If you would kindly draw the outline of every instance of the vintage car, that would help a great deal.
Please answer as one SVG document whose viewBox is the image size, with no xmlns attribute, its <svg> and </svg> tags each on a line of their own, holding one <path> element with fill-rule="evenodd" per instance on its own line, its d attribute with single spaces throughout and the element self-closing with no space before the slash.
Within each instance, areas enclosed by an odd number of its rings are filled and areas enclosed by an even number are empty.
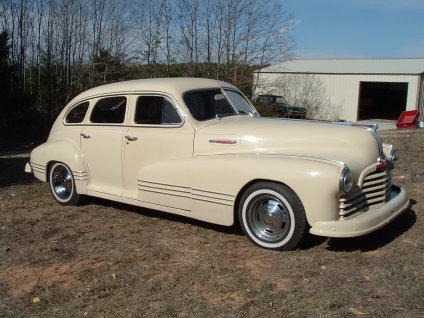
<svg viewBox="0 0 424 318">
<path fill-rule="evenodd" d="M 109 84 L 91 89 L 77 96 L 63 109 L 53 126 L 47 141 L 33 150 L 25 169 L 41 181 L 49 182 L 53 196 L 61 205 L 76 205 L 84 195 L 93 196 L 177 214 L 196 219 L 227 226 L 239 222 L 243 231 L 252 242 L 264 248 L 282 250 L 297 248 L 308 232 L 326 237 L 351 237 L 363 235 L 379 229 L 408 208 L 409 201 L 404 190 L 392 184 L 390 171 L 397 165 L 398 155 L 392 145 L 383 143 L 375 131 L 368 128 L 302 120 L 261 118 L 245 96 L 234 86 L 217 80 L 186 78 L 136 80 Z"/>
<path fill-rule="evenodd" d="M 307 114 L 307 109 L 303 107 L 294 106 L 289 104 L 283 96 L 275 95 L 259 95 L 255 97 L 255 102 L 260 106 L 266 107 L 279 114 L 280 117 L 289 118 L 294 118 L 305 119 Z"/>
</svg>

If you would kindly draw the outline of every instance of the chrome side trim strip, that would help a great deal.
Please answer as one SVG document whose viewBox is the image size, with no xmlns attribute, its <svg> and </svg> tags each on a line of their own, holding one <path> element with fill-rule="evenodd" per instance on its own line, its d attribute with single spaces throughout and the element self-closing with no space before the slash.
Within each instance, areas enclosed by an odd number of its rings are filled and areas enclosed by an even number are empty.
<svg viewBox="0 0 424 318">
<path fill-rule="evenodd" d="M 192 193 L 193 196 L 201 197 L 213 199 L 225 201 L 232 202 L 234 201 L 230 199 L 224 199 L 216 197 L 206 195 L 196 194 Z M 196 199 L 194 197 L 192 198 Z"/>
<path fill-rule="evenodd" d="M 167 184 L 161 183 L 142 180 L 138 180 L 137 186 L 140 191 L 144 191 L 158 194 L 167 195 L 186 198 L 198 201 L 208 202 L 222 205 L 233 206 L 235 196 L 223 193 L 191 188 L 186 186 L 179 186 L 172 184 Z"/>
<path fill-rule="evenodd" d="M 138 183 L 139 189 L 142 188 L 154 189 L 158 191 L 160 190 L 176 192 L 188 194 L 190 194 L 190 191 L 178 190 L 163 188 L 155 186 L 148 186 Z"/>
<path fill-rule="evenodd" d="M 173 184 L 168 184 L 155 182 L 149 181 L 138 179 L 137 181 L 140 183 L 144 183 L 158 185 L 172 187 L 187 189 L 192 189 L 189 187 L 185 186 L 181 186 Z"/>
<path fill-rule="evenodd" d="M 199 189 L 193 188 L 192 191 L 203 192 L 203 193 L 212 194 L 216 194 L 226 196 L 232 198 L 233 198 L 236 196 L 223 193 L 210 191 Z"/>
<path fill-rule="evenodd" d="M 166 195 L 174 196 L 179 197 L 190 198 L 190 196 L 188 195 L 183 195 L 172 193 L 168 193 L 161 191 L 157 191 L 149 189 L 145 189 L 141 187 L 139 187 L 139 190 L 147 192 L 159 194 Z"/>
<path fill-rule="evenodd" d="M 202 201 L 211 203 L 223 205 L 228 206 L 232 206 L 232 204 L 224 203 L 210 200 L 197 198 L 191 198 L 194 200 L 198 201 Z"/>
<path fill-rule="evenodd" d="M 236 144 L 237 142 L 236 140 L 224 139 L 213 139 L 208 141 L 210 142 L 208 143 L 224 144 Z"/>
<path fill-rule="evenodd" d="M 304 159 L 313 159 L 318 160 L 331 162 L 336 163 L 343 166 L 346 166 L 346 164 L 342 161 L 335 160 L 333 159 L 318 157 L 311 156 L 293 155 L 285 155 L 283 156 L 290 157 L 294 157 Z"/>
<path fill-rule="evenodd" d="M 30 165 L 34 172 L 36 172 L 44 174 L 46 173 L 46 166 L 32 162 L 30 162 Z"/>
<path fill-rule="evenodd" d="M 195 200 L 209 202 L 224 205 L 228 205 L 232 206 L 234 202 L 234 195 L 230 195 L 228 194 L 209 191 L 198 189 L 192 189 L 192 199 Z"/>
<path fill-rule="evenodd" d="M 144 191 L 158 194 L 174 196 L 178 197 L 191 198 L 191 189 L 188 187 L 160 183 L 141 180 L 138 180 L 138 188 L 140 191 Z"/>
<path fill-rule="evenodd" d="M 43 174 L 47 171 L 33 167 L 33 171 L 40 173 L 44 173 Z"/>
<path fill-rule="evenodd" d="M 84 171 L 72 171 L 73 175 L 75 180 L 84 181 L 88 180 L 88 173 Z"/>
</svg>

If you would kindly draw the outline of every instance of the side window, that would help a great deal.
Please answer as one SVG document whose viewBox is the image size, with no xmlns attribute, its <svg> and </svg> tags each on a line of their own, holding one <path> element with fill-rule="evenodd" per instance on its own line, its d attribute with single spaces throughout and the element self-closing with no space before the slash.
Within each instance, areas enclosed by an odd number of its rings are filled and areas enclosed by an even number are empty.
<svg viewBox="0 0 424 318">
<path fill-rule="evenodd" d="M 182 120 L 177 111 L 169 101 L 163 97 L 157 96 L 140 96 L 137 101 L 134 122 L 137 124 L 166 125 L 180 124 Z"/>
<path fill-rule="evenodd" d="M 126 97 L 120 96 L 118 97 L 112 97 L 104 98 L 98 101 L 95 106 L 91 114 L 90 121 L 93 123 L 124 123 L 126 104 Z"/>
<path fill-rule="evenodd" d="M 220 89 L 214 89 L 210 90 L 189 92 L 184 95 L 184 100 L 190 112 L 195 119 L 200 121 L 209 120 L 213 118 L 217 115 L 225 116 L 232 115 L 236 114 L 234 110 L 229 103 L 225 96 Z"/>
<path fill-rule="evenodd" d="M 65 120 L 67 124 L 68 123 L 79 123 L 83 122 L 85 116 L 88 109 L 89 103 L 90 102 L 85 102 L 80 104 L 75 107 L 69 112 L 68 113 Z"/>
</svg>

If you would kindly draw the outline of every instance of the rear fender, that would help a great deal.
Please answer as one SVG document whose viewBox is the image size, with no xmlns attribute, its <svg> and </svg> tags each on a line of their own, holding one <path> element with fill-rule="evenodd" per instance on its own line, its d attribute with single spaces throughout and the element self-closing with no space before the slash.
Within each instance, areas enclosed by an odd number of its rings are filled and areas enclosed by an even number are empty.
<svg viewBox="0 0 424 318">
<path fill-rule="evenodd" d="M 33 169 L 35 177 L 44 182 L 48 182 L 48 174 L 50 165 L 55 162 L 60 162 L 66 164 L 72 171 L 75 181 L 77 192 L 85 195 L 88 182 L 88 170 L 83 155 L 76 145 L 68 141 L 60 140 L 58 141 L 50 141 L 37 147 L 31 152 L 30 163 L 32 169 Z"/>
</svg>

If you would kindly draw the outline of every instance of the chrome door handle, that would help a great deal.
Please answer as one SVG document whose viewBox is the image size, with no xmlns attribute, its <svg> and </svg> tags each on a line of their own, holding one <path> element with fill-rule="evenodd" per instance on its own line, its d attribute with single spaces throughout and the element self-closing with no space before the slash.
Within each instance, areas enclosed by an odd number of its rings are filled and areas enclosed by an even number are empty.
<svg viewBox="0 0 424 318">
<path fill-rule="evenodd" d="M 126 139 L 130 141 L 134 141 L 138 139 L 137 137 L 131 136 L 125 136 Z"/>
<path fill-rule="evenodd" d="M 79 135 L 85 138 L 91 138 L 91 136 L 85 133 L 82 133 Z"/>
</svg>

